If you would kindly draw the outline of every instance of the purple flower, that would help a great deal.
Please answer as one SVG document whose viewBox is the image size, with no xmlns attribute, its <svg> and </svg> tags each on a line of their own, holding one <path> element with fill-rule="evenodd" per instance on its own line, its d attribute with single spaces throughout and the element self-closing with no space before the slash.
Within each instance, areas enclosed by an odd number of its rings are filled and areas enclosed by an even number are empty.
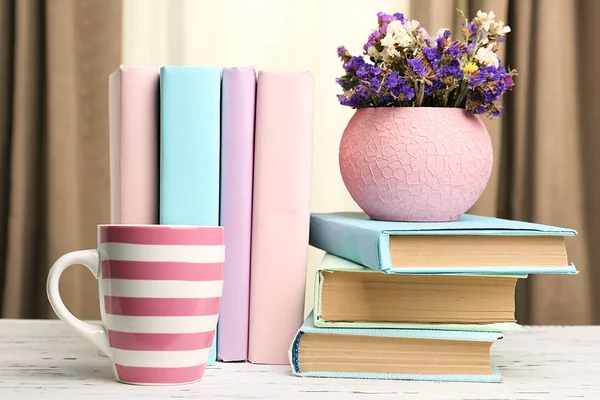
<svg viewBox="0 0 600 400">
<path fill-rule="evenodd" d="M 392 89 L 391 90 L 392 95 L 403 100 L 410 100 L 415 97 L 413 96 L 415 95 L 414 88 L 410 85 L 403 82 L 403 83 L 397 86 Z"/>
<path fill-rule="evenodd" d="M 435 61 L 439 61 L 441 57 L 441 55 L 440 51 L 436 48 L 428 47 L 423 48 L 423 53 L 426 59 L 431 63 Z"/>
<path fill-rule="evenodd" d="M 509 74 L 507 74 L 505 78 L 505 83 L 506 87 L 512 87 L 514 85 L 514 81 L 511 75 Z"/>
<path fill-rule="evenodd" d="M 398 76 L 398 72 L 395 71 L 388 75 L 387 76 L 384 84 L 386 88 L 391 89 L 395 87 L 402 82 Z"/>
<path fill-rule="evenodd" d="M 475 43 L 474 42 L 470 44 L 467 47 L 467 54 L 472 54 L 475 46 Z"/>
<path fill-rule="evenodd" d="M 480 69 L 478 73 L 476 75 L 472 75 L 469 79 L 469 83 L 472 85 L 479 85 L 485 82 L 487 78 L 487 72 L 485 68 L 485 67 Z"/>
<path fill-rule="evenodd" d="M 459 58 L 462 54 L 462 50 L 456 45 L 452 45 L 447 48 L 446 53 L 452 57 L 453 58 Z"/>
<path fill-rule="evenodd" d="M 365 52 L 367 51 L 369 47 L 373 46 L 379 40 L 381 36 L 379 30 L 375 30 L 370 34 L 368 38 L 367 43 L 364 44 L 363 49 Z"/>
<path fill-rule="evenodd" d="M 346 54 L 347 50 L 345 47 L 345 46 L 339 46 L 337 49 L 337 54 L 340 58 L 345 52 Z"/>
<path fill-rule="evenodd" d="M 477 26 L 475 22 L 472 21 L 468 23 L 469 30 L 473 35 L 477 30 Z"/>
<path fill-rule="evenodd" d="M 381 74 L 382 71 L 381 68 L 377 67 L 373 67 L 371 70 L 371 71 L 373 75 L 377 75 Z"/>
<path fill-rule="evenodd" d="M 444 47 L 444 39 L 442 37 L 438 37 L 436 40 L 437 45 L 440 50 L 442 50 Z"/>
<path fill-rule="evenodd" d="M 393 15 L 395 19 L 400 21 L 403 22 L 404 22 L 404 15 L 401 13 L 394 13 Z"/>
<path fill-rule="evenodd" d="M 458 79 L 462 79 L 464 74 L 460 66 L 460 64 L 458 60 L 453 60 L 447 65 L 445 65 L 440 68 L 439 72 L 441 76 L 453 76 L 457 78 Z"/>
<path fill-rule="evenodd" d="M 372 78 L 371 78 L 370 82 L 373 88 L 377 91 L 378 91 L 380 84 L 380 80 L 378 78 L 374 77 Z"/>
<path fill-rule="evenodd" d="M 452 32 L 449 30 L 445 30 L 442 36 L 447 39 L 448 39 L 452 36 Z"/>
<path fill-rule="evenodd" d="M 423 76 L 427 75 L 423 64 L 420 60 L 416 59 L 410 59 L 412 60 L 408 60 L 408 64 L 417 75 Z"/>
<path fill-rule="evenodd" d="M 491 115 L 495 117 L 500 117 L 502 114 L 504 107 L 500 107 L 499 109 L 492 112 Z"/>
<path fill-rule="evenodd" d="M 380 11 L 377 15 L 379 25 L 381 26 L 382 25 L 387 24 L 393 21 L 396 18 L 392 15 L 391 15 L 381 12 Z"/>
<path fill-rule="evenodd" d="M 360 67 L 356 70 L 356 74 L 358 78 L 362 79 L 366 78 L 369 74 L 369 69 L 367 64 L 364 65 Z"/>
<path fill-rule="evenodd" d="M 347 73 L 348 72 L 353 72 L 355 71 L 363 65 L 365 64 L 365 62 L 363 58 L 359 56 L 353 56 L 344 67 Z"/>
</svg>

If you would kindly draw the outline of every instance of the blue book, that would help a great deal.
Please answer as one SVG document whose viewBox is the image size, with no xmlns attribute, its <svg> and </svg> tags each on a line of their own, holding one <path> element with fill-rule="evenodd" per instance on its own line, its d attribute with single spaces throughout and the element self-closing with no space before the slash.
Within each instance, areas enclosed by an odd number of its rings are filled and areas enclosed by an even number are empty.
<svg viewBox="0 0 600 400">
<path fill-rule="evenodd" d="M 161 98 L 160 117 L 161 130 L 160 151 L 160 224 L 171 225 L 192 225 L 219 226 L 220 164 L 220 107 L 221 69 L 216 67 L 166 66 L 160 69 L 160 94 Z M 207 365 L 214 365 L 216 358 L 216 333 Z"/>
<path fill-rule="evenodd" d="M 490 357 L 490 350 L 493 343 L 502 338 L 502 334 L 497 332 L 455 331 L 417 329 L 321 328 L 314 326 L 312 312 L 300 328 L 289 349 L 289 361 L 294 375 L 307 377 L 381 379 L 476 382 L 502 382 L 502 377 Z"/>
<path fill-rule="evenodd" d="M 363 212 L 340 212 L 336 213 L 311 213 L 309 245 L 326 252 L 384 273 L 414 273 L 503 274 L 574 274 L 578 272 L 573 264 L 568 261 L 564 237 L 577 235 L 575 230 L 539 224 L 465 214 L 459 220 L 451 222 L 393 222 L 372 220 Z"/>
</svg>

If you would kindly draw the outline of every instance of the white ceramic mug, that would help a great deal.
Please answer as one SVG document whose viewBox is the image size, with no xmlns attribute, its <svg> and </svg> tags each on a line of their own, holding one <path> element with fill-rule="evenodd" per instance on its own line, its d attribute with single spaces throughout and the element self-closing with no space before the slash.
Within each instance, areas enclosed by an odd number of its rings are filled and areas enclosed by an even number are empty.
<svg viewBox="0 0 600 400">
<path fill-rule="evenodd" d="M 178 384 L 195 382 L 203 377 L 216 329 L 223 286 L 223 267 L 225 254 L 224 227 L 212 227 L 150 225 L 98 225 L 98 249 L 75 251 L 64 255 L 57 260 L 50 270 L 47 282 L 47 292 L 50 303 L 60 319 L 95 345 L 112 360 L 115 377 L 121 382 L 137 384 Z M 79 320 L 68 311 L 59 295 L 59 279 L 64 269 L 75 264 L 85 265 L 98 280 L 102 326 L 94 325 Z"/>
</svg>

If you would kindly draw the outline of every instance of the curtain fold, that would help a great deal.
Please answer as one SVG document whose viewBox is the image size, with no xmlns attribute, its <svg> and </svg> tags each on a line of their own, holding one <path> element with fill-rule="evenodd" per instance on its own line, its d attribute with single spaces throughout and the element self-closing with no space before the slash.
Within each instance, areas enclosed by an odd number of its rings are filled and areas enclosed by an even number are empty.
<svg viewBox="0 0 600 400">
<path fill-rule="evenodd" d="M 568 239 L 567 247 L 570 258 L 581 272 L 578 276 L 532 276 L 519 284 L 517 299 L 517 317 L 520 323 L 537 324 L 591 324 L 600 321 L 600 311 L 597 306 L 600 300 L 593 277 L 598 278 L 600 255 L 593 243 L 600 235 L 599 217 L 597 207 L 600 166 L 595 155 L 600 143 L 592 127 L 600 125 L 600 116 L 592 85 L 597 84 L 593 74 L 597 70 L 600 48 L 591 44 L 592 32 L 583 27 L 593 25 L 591 8 L 598 10 L 598 4 L 584 0 L 569 2 L 547 2 L 531 0 L 487 1 L 465 1 L 462 8 L 471 19 L 479 9 L 486 12 L 492 10 L 512 28 L 501 55 L 504 64 L 518 70 L 514 92 L 505 95 L 505 110 L 503 118 L 494 121 L 484 120 L 490 132 L 495 150 L 494 171 L 484 194 L 469 212 L 575 228 L 580 236 Z M 448 23 L 459 15 L 453 10 L 449 17 L 449 6 L 435 7 L 436 1 L 413 1 L 412 17 L 424 22 Z M 432 33 L 439 27 L 425 25 Z"/>
<path fill-rule="evenodd" d="M 57 257 L 70 251 L 96 247 L 96 224 L 109 222 L 108 97 L 108 75 L 120 64 L 122 4 L 120 0 L 60 0 L 13 0 L 3 2 L 0 10 L 3 29 L 11 33 L 0 38 L 0 50 L 4 59 L 0 73 L 0 85 L 8 89 L 0 101 L 0 115 L 7 117 L 0 126 L 0 148 L 2 152 L 1 183 L 7 191 L 8 204 L 0 204 L 0 232 L 2 303 L 2 318 L 41 318 L 54 317 L 46 298 L 45 283 L 48 270 Z M 87 270 L 80 266 L 68 269 L 61 280 L 61 294 L 68 308 L 79 318 L 99 318 L 97 282 Z"/>
</svg>

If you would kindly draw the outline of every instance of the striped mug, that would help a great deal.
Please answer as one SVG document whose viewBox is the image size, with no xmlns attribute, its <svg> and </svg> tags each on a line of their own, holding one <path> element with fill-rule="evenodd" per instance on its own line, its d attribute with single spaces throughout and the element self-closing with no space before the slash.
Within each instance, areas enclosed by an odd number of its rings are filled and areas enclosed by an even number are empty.
<svg viewBox="0 0 600 400">
<path fill-rule="evenodd" d="M 142 385 L 181 384 L 199 381 L 203 377 L 215 333 L 222 295 L 225 248 L 223 227 L 151 225 L 98 225 L 98 249 L 75 251 L 64 255 L 55 262 L 48 275 L 47 292 L 50 304 L 60 319 L 96 346 L 112 360 L 113 371 L 117 380 L 121 382 Z M 59 279 L 64 269 L 75 264 L 85 265 L 98 280 L 102 325 L 92 325 L 74 317 L 65 306 L 59 294 Z"/>
</svg>

